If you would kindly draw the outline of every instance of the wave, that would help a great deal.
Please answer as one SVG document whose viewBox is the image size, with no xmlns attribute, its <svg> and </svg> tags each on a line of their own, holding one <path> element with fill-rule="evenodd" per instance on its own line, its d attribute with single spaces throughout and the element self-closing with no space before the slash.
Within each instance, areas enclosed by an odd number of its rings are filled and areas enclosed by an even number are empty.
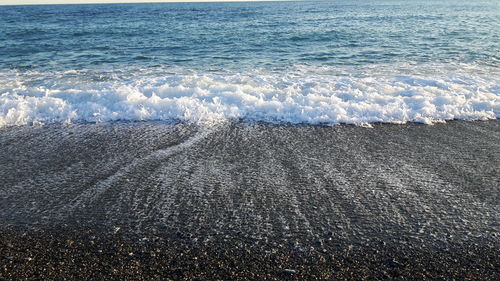
<svg viewBox="0 0 500 281">
<path fill-rule="evenodd" d="M 147 120 L 164 120 L 197 123 L 208 123 L 231 119 L 253 122 L 322 124 L 333 125 L 342 123 L 353 124 L 364 124 L 376 122 L 393 123 L 418 122 L 429 124 L 455 119 L 472 120 L 497 119 L 500 114 L 500 76 L 497 68 L 487 69 L 482 67 L 438 65 L 416 66 L 403 66 L 385 65 L 354 70 L 329 67 L 310 69 L 304 67 L 291 70 L 270 71 L 257 70 L 245 73 L 205 72 L 166 68 L 131 69 L 100 71 L 94 70 L 76 70 L 44 73 L 33 71 L 0 71 L 0 127 L 19 125 L 42 124 L 65 122 L 102 122 L 122 120 L 132 121 Z"/>
</svg>

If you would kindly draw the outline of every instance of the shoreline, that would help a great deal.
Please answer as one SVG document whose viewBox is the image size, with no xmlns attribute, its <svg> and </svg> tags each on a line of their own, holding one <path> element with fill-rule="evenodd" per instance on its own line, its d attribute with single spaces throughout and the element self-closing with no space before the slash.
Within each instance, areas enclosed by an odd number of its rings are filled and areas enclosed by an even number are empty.
<svg viewBox="0 0 500 281">
<path fill-rule="evenodd" d="M 57 125 L 0 129 L 0 178 L 4 178 L 0 190 L 0 277 L 13 280 L 48 279 L 118 279 L 122 280 L 267 279 L 409 279 L 467 279 L 496 280 L 499 263 L 498 194 L 500 167 L 500 122 L 493 121 L 454 121 L 430 126 L 421 124 L 374 124 L 372 129 L 349 125 L 327 126 L 280 126 L 257 124 L 227 123 L 209 128 L 193 125 L 156 122 Z"/>
</svg>

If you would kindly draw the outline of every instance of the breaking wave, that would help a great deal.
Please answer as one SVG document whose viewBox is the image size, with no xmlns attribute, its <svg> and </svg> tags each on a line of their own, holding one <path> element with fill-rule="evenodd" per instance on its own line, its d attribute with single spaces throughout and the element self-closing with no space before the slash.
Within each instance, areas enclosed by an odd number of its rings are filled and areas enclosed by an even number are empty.
<svg viewBox="0 0 500 281">
<path fill-rule="evenodd" d="M 473 120 L 496 119 L 500 114 L 500 76 L 496 68 L 489 69 L 464 65 L 450 69 L 445 65 L 404 67 L 387 65 L 367 68 L 360 70 L 332 68 L 308 69 L 303 67 L 292 70 L 268 71 L 256 71 L 244 73 L 200 72 L 165 68 L 133 69 L 106 71 L 66 71 L 62 72 L 6 71 L 0 73 L 0 127 L 19 125 L 41 124 L 65 122 L 102 122 L 122 120 L 132 121 L 147 120 L 162 120 L 198 123 L 207 123 L 231 119 L 253 122 L 322 124 L 331 125 L 343 123 L 354 124 L 364 124 L 376 122 L 393 123 L 419 122 L 428 124 L 456 119 Z"/>
</svg>

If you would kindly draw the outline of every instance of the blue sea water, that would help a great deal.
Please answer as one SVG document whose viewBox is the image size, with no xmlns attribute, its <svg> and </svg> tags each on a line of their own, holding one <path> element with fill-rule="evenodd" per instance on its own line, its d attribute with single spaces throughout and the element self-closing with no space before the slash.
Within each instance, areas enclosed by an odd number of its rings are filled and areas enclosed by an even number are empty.
<svg viewBox="0 0 500 281">
<path fill-rule="evenodd" d="M 496 1 L 423 1 L 377 0 L 371 1 L 341 0 L 334 1 L 201 3 L 186 3 L 0 6 L 0 126 L 61 122 L 94 122 L 120 120 L 179 120 L 189 122 L 208 122 L 231 119 L 274 122 L 322 124 L 385 122 L 400 123 L 411 121 L 429 123 L 455 119 L 494 119 L 500 116 L 500 4 Z"/>
</svg>

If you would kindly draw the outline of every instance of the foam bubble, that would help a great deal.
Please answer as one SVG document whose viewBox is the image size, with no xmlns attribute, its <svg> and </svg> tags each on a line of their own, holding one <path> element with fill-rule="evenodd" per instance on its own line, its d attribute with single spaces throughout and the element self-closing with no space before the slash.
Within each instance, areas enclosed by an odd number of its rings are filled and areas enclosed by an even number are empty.
<svg viewBox="0 0 500 281">
<path fill-rule="evenodd" d="M 197 123 L 207 123 L 230 119 L 279 123 L 336 124 L 342 123 L 361 124 L 376 122 L 396 123 L 419 122 L 428 124 L 455 119 L 478 120 L 498 118 L 500 113 L 500 77 L 497 72 L 470 70 L 465 71 L 449 70 L 443 66 L 439 69 L 426 67 L 427 73 L 420 68 L 416 71 L 389 71 L 387 67 L 373 68 L 363 72 L 335 71 L 331 69 L 271 72 L 259 71 L 248 73 L 191 73 L 187 71 L 167 71 L 163 69 L 133 70 L 109 72 L 73 71 L 54 73 L 20 72 L 11 71 L 0 73 L 0 126 L 53 123 L 58 122 L 100 122 L 120 120 L 172 120 Z"/>
</svg>

